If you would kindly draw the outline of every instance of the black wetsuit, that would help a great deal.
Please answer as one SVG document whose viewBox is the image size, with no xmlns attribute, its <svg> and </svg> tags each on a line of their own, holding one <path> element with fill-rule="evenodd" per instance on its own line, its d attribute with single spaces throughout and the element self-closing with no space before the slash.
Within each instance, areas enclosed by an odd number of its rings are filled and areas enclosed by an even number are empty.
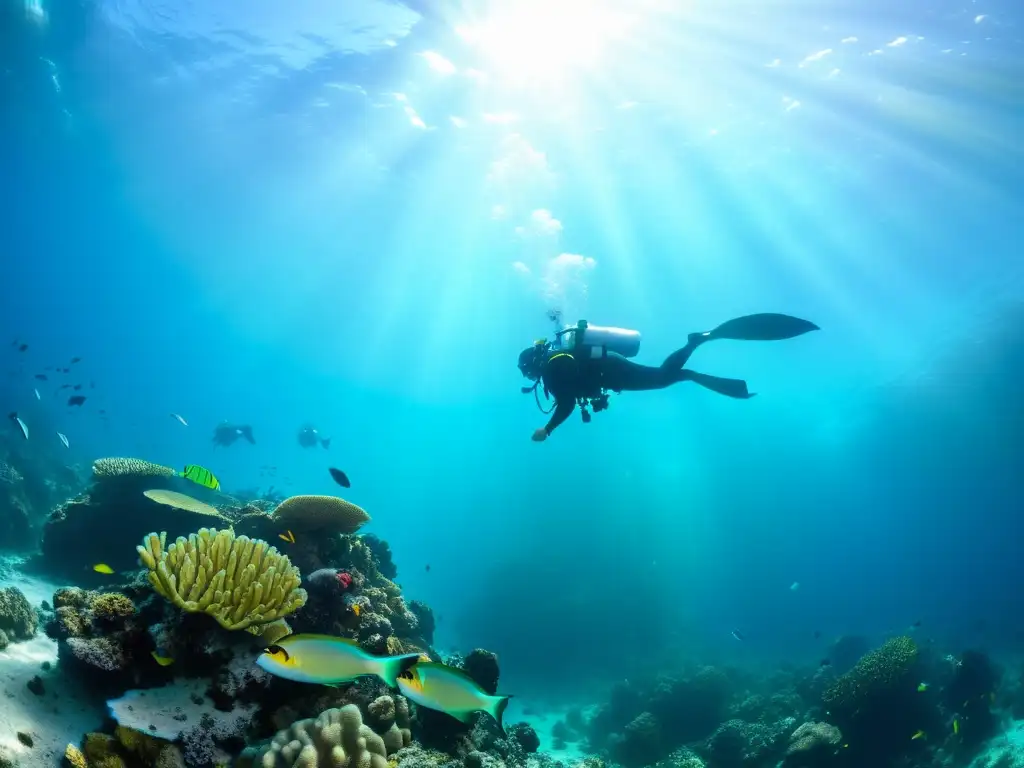
<svg viewBox="0 0 1024 768">
<path fill-rule="evenodd" d="M 692 381 L 727 396 L 744 399 L 751 397 L 744 381 L 711 376 L 683 368 L 693 352 L 707 339 L 700 334 L 693 334 L 686 346 L 672 353 L 657 367 L 638 364 L 616 353 L 594 358 L 590 357 L 590 348 L 572 352 L 551 351 L 543 368 L 542 381 L 545 389 L 556 401 L 555 409 L 545 429 L 548 435 L 571 415 L 578 400 L 599 397 L 605 392 L 640 391 L 662 389 L 680 381 Z"/>
</svg>

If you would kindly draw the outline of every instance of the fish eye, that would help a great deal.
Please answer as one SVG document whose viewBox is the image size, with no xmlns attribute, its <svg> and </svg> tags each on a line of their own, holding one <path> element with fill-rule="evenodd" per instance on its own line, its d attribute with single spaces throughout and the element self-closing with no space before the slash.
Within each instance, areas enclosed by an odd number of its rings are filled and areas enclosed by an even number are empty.
<svg viewBox="0 0 1024 768">
<path fill-rule="evenodd" d="M 282 660 L 286 662 L 290 660 L 290 656 L 284 648 L 278 645 L 271 645 L 264 651 L 273 657 L 282 656 Z"/>
</svg>

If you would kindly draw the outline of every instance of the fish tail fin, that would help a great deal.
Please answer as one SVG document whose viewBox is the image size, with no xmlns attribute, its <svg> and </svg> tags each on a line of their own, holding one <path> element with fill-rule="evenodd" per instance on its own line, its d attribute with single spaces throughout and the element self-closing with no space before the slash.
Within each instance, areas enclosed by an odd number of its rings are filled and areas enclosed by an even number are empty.
<svg viewBox="0 0 1024 768">
<path fill-rule="evenodd" d="M 420 658 L 419 654 L 405 654 L 407 655 L 394 656 L 377 659 L 378 667 L 375 673 L 379 677 L 390 687 L 396 687 L 398 677 L 418 662 Z"/>
<path fill-rule="evenodd" d="M 330 447 L 331 439 L 332 438 L 326 438 L 321 440 L 321 444 L 324 449 L 328 449 Z"/>
<path fill-rule="evenodd" d="M 493 717 L 502 733 L 505 734 L 505 730 L 503 722 L 503 716 L 508 706 L 511 695 L 504 695 L 502 696 L 496 696 L 492 697 L 491 705 L 487 711 Z"/>
</svg>

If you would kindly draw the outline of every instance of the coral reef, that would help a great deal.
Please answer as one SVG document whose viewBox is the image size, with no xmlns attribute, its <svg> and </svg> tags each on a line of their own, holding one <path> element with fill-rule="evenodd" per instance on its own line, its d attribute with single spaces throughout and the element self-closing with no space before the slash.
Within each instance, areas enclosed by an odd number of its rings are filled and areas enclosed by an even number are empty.
<svg viewBox="0 0 1024 768">
<path fill-rule="evenodd" d="M 363 723 L 358 707 L 350 704 L 340 708 L 327 710 L 315 719 L 300 720 L 276 735 L 268 746 L 261 748 L 247 748 L 239 759 L 238 766 L 257 766 L 264 768 L 387 768 L 387 753 L 384 740 Z"/>
<path fill-rule="evenodd" d="M 135 545 L 150 531 L 166 531 L 170 537 L 187 536 L 202 527 L 228 525 L 225 518 L 212 516 L 207 505 L 191 510 L 147 498 L 146 493 L 165 491 L 180 493 L 184 489 L 193 494 L 198 487 L 176 476 L 173 470 L 136 459 L 101 459 L 94 464 L 92 483 L 87 492 L 70 499 L 54 508 L 43 526 L 39 566 L 46 571 L 80 581 L 83 573 L 98 563 L 104 563 L 119 571 L 134 571 L 137 567 Z"/>
<path fill-rule="evenodd" d="M 264 541 L 235 536 L 232 531 L 220 531 L 203 528 L 188 538 L 179 537 L 175 543 L 165 549 L 166 533 L 151 533 L 137 550 L 142 562 L 149 570 L 148 578 L 158 593 L 186 612 L 207 612 L 227 629 L 243 629 L 276 621 L 300 608 L 306 601 L 306 591 L 300 588 L 301 578 L 298 571 L 287 558 Z"/>
<path fill-rule="evenodd" d="M 304 533 L 347 534 L 355 533 L 360 527 L 370 520 L 370 516 L 360 507 L 337 497 L 312 495 L 302 495 L 288 498 L 278 505 L 271 516 L 275 524 L 282 528 Z"/>
<path fill-rule="evenodd" d="M 15 587 L 0 588 L 0 651 L 12 642 L 31 639 L 36 633 L 38 621 L 36 612 L 22 592 Z"/>
</svg>

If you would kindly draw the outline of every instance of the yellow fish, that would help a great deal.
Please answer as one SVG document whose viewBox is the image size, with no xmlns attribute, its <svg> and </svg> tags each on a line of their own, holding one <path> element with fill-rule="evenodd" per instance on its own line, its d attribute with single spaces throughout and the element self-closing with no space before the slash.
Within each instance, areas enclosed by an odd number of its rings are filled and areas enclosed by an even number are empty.
<svg viewBox="0 0 1024 768">
<path fill-rule="evenodd" d="M 959 721 L 958 719 L 954 719 L 953 724 L 953 731 L 954 735 L 958 735 L 959 731 Z"/>
<path fill-rule="evenodd" d="M 180 476 L 204 487 L 214 490 L 220 490 L 220 482 L 210 471 L 197 465 L 186 465 Z"/>
<path fill-rule="evenodd" d="M 114 571 L 108 564 L 100 563 L 93 566 L 93 570 L 98 573 L 109 575 L 114 573 Z"/>
<path fill-rule="evenodd" d="M 912 736 L 912 740 L 916 740 L 926 738 L 926 734 L 924 730 L 919 730 Z"/>
<path fill-rule="evenodd" d="M 340 637 L 312 634 L 297 634 L 287 636 L 265 650 L 256 660 L 256 664 L 270 674 L 294 681 L 326 685 L 334 685 L 353 681 L 362 676 L 377 676 L 389 686 L 394 687 L 398 676 L 418 661 L 418 654 L 413 654 L 385 657 L 374 656 L 361 649 L 355 641 Z"/>
<path fill-rule="evenodd" d="M 509 701 L 509 696 L 489 695 L 471 678 L 462 671 L 437 662 L 419 662 L 399 675 L 397 683 L 402 694 L 419 705 L 446 713 L 465 723 L 475 711 L 485 711 L 493 718 L 504 733 L 502 718 Z"/>
<path fill-rule="evenodd" d="M 278 534 L 279 538 L 287 542 L 294 544 L 296 540 L 292 531 L 288 530 L 285 534 Z"/>
<path fill-rule="evenodd" d="M 929 686 L 927 683 L 923 682 L 918 685 L 917 690 L 919 692 L 924 692 L 928 690 Z"/>
<path fill-rule="evenodd" d="M 174 659 L 170 657 L 160 656 L 154 650 L 151 655 L 157 663 L 161 666 L 165 667 L 170 665 L 174 663 Z"/>
<path fill-rule="evenodd" d="M 352 612 L 354 613 L 356 617 L 359 617 L 361 612 L 361 606 L 358 604 L 352 604 L 351 607 Z"/>
</svg>

